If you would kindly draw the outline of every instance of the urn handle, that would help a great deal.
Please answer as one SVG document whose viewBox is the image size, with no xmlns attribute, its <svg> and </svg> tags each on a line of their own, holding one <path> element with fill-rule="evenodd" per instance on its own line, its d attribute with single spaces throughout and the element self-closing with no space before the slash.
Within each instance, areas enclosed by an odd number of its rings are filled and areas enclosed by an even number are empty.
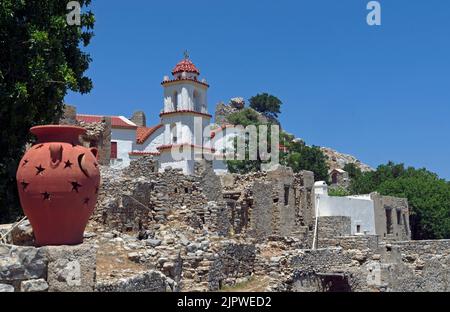
<svg viewBox="0 0 450 312">
<path fill-rule="evenodd" d="M 60 164 L 62 160 L 63 148 L 61 144 L 51 144 L 49 147 L 50 152 L 51 164 L 52 167 L 56 167 Z"/>
<path fill-rule="evenodd" d="M 90 148 L 91 153 L 92 153 L 97 160 L 98 160 L 98 148 L 94 147 Z"/>
</svg>

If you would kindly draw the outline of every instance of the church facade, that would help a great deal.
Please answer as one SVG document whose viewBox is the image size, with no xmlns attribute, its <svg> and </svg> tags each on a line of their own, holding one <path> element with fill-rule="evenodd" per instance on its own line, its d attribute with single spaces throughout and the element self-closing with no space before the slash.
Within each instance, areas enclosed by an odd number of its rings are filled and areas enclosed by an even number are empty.
<svg viewBox="0 0 450 312">
<path fill-rule="evenodd" d="M 118 168 L 128 166 L 131 161 L 140 157 L 152 155 L 157 158 L 161 171 L 168 167 L 181 169 L 185 174 L 193 174 L 195 161 L 206 157 L 211 160 L 213 155 L 220 152 L 213 148 L 218 141 L 221 145 L 229 140 L 222 135 L 216 136 L 217 128 L 211 140 L 211 128 L 212 116 L 208 112 L 207 92 L 209 87 L 205 79 L 200 80 L 200 71 L 187 56 L 172 69 L 172 77 L 165 76 L 161 84 L 163 88 L 163 108 L 160 113 L 160 123 L 148 128 L 145 123 L 139 124 L 123 116 L 110 116 L 112 121 L 111 142 L 111 165 Z M 92 122 L 100 121 L 103 116 L 77 114 L 77 121 Z M 219 173 L 228 171 L 225 164 L 221 159 L 213 162 L 215 171 Z"/>
</svg>

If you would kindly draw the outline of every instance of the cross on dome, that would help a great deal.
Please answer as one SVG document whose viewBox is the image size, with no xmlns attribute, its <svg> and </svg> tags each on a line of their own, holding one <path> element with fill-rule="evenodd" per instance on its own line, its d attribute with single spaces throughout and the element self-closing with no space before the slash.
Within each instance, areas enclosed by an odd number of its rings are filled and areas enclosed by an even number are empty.
<svg viewBox="0 0 450 312">
<path fill-rule="evenodd" d="M 175 67 L 172 72 L 172 75 L 176 75 L 176 74 L 184 72 L 193 74 L 200 75 L 200 70 L 199 72 L 198 68 L 191 62 L 189 54 L 187 50 L 184 53 L 184 59 L 179 62 Z"/>
</svg>

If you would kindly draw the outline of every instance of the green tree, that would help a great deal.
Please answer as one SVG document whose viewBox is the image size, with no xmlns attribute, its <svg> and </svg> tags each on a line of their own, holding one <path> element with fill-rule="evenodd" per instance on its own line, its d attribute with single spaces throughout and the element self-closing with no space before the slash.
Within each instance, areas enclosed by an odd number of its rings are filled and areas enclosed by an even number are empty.
<svg viewBox="0 0 450 312">
<path fill-rule="evenodd" d="M 244 108 L 243 110 L 230 114 L 227 118 L 230 123 L 234 125 L 241 125 L 245 127 L 249 125 L 260 125 L 261 123 L 259 122 L 258 115 L 253 109 L 248 108 Z"/>
<path fill-rule="evenodd" d="M 67 1 L 53 0 L 1 0 L 0 5 L 0 124 L 0 222 L 13 221 L 20 213 L 15 180 L 15 174 L 18 162 L 23 155 L 25 144 L 30 141 L 29 128 L 35 125 L 53 123 L 58 120 L 62 112 L 64 98 L 68 90 L 83 93 L 89 92 L 93 86 L 91 80 L 83 75 L 91 62 L 90 56 L 82 50 L 82 46 L 87 47 L 93 35 L 94 15 L 88 10 L 91 0 L 79 0 L 80 6 L 84 9 L 81 18 L 81 26 L 70 26 L 67 22 Z"/>
<path fill-rule="evenodd" d="M 251 97 L 249 101 L 250 103 L 250 107 L 257 111 L 261 113 L 265 116 L 271 119 L 277 119 L 279 114 L 281 113 L 280 109 L 282 104 L 281 100 L 274 96 L 267 93 L 262 93 L 255 96 Z"/>
<path fill-rule="evenodd" d="M 410 220 L 412 235 L 414 239 L 439 239 L 450 238 L 450 183 L 440 178 L 435 174 L 424 169 L 405 168 L 403 164 L 396 164 L 389 162 L 388 164 L 380 166 L 376 171 L 363 173 L 359 176 L 352 180 L 350 187 L 352 194 L 359 194 L 368 193 L 376 191 L 383 195 L 403 197 L 408 199 L 411 211 L 411 216 Z"/>
<path fill-rule="evenodd" d="M 292 168 L 294 172 L 305 170 L 314 172 L 315 180 L 326 181 L 328 182 L 328 171 L 329 169 L 326 161 L 326 157 L 323 153 L 320 147 L 314 146 L 311 147 L 306 145 L 304 141 L 295 139 L 291 136 L 284 133 L 282 135 L 282 141 L 286 151 L 281 154 L 281 163 Z"/>
<path fill-rule="evenodd" d="M 249 160 L 249 141 L 247 136 L 245 139 L 245 156 L 246 160 L 231 160 L 227 161 L 228 170 L 232 173 L 244 174 L 251 172 L 256 172 L 261 170 L 261 165 L 263 162 L 258 154 L 258 160 Z M 258 115 L 252 108 L 246 108 L 242 110 L 228 115 L 228 121 L 234 125 L 246 127 L 250 125 L 254 125 L 257 127 L 263 124 L 259 120 Z M 268 124 L 269 129 L 268 134 L 269 139 L 268 143 L 270 147 L 270 124 Z M 237 145 L 237 139 L 235 139 L 234 144 L 236 149 Z M 259 137 L 259 130 L 256 135 Z"/>
<path fill-rule="evenodd" d="M 349 163 L 345 165 L 343 169 L 345 171 L 349 174 L 350 179 L 353 179 L 359 177 L 362 173 L 361 169 L 358 167 L 353 163 Z"/>
<path fill-rule="evenodd" d="M 295 173 L 304 170 L 313 171 L 317 180 L 328 181 L 328 168 L 325 156 L 319 147 L 313 146 L 307 146 L 304 141 L 296 140 L 294 136 L 281 131 L 279 140 L 280 142 L 280 164 L 291 167 Z M 268 144 L 270 153 L 271 137 L 270 127 L 272 124 L 272 117 L 268 121 L 264 123 L 260 120 L 258 114 L 254 111 L 257 110 L 254 103 L 264 103 L 266 98 L 271 98 L 268 102 L 273 101 L 280 104 L 276 106 L 278 113 L 281 102 L 276 98 L 267 94 L 264 94 L 253 97 L 254 101 L 250 100 L 252 108 L 246 108 L 240 111 L 233 113 L 228 116 L 228 121 L 234 125 L 240 125 L 244 127 L 251 125 L 259 126 L 265 123 L 268 127 Z M 237 160 L 227 161 L 229 172 L 242 174 L 250 172 L 260 171 L 263 163 L 258 154 L 258 160 L 248 160 L 248 138 L 246 138 L 246 156 L 247 160 Z M 265 104 L 261 104 L 259 107 L 261 114 Z M 257 134 L 259 136 L 259 130 Z"/>
</svg>

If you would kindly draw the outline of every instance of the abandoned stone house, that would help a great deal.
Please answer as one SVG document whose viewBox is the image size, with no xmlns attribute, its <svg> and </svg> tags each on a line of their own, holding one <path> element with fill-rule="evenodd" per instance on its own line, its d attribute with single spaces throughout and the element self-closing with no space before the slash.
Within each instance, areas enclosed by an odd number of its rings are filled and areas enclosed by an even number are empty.
<svg viewBox="0 0 450 312">
<path fill-rule="evenodd" d="M 292 237 L 298 239 L 302 248 L 318 247 L 324 244 L 333 244 L 332 240 L 341 237 L 357 237 L 375 240 L 406 240 L 410 239 L 408 204 L 406 200 L 372 194 L 359 198 L 331 197 L 326 192 L 326 187 L 319 187 L 320 183 L 314 183 L 314 173 L 306 171 L 295 173 L 288 167 L 279 166 L 272 171 L 251 173 L 243 175 L 235 174 L 215 175 L 211 163 L 204 161 L 196 163 L 194 175 L 185 175 L 178 169 L 167 169 L 163 172 L 157 172 L 154 159 L 146 157 L 134 163 L 117 178 L 108 177 L 101 193 L 95 219 L 102 223 L 123 231 L 145 231 L 155 223 L 165 221 L 175 211 L 182 211 L 189 223 L 196 228 L 206 228 L 223 236 L 240 236 L 251 237 L 258 241 L 263 241 L 272 237 Z M 152 169 L 145 172 L 143 167 Z"/>
<path fill-rule="evenodd" d="M 331 185 L 346 188 L 349 186 L 350 180 L 349 173 L 344 170 L 337 168 L 329 171 L 329 176 L 331 180 Z"/>
</svg>

